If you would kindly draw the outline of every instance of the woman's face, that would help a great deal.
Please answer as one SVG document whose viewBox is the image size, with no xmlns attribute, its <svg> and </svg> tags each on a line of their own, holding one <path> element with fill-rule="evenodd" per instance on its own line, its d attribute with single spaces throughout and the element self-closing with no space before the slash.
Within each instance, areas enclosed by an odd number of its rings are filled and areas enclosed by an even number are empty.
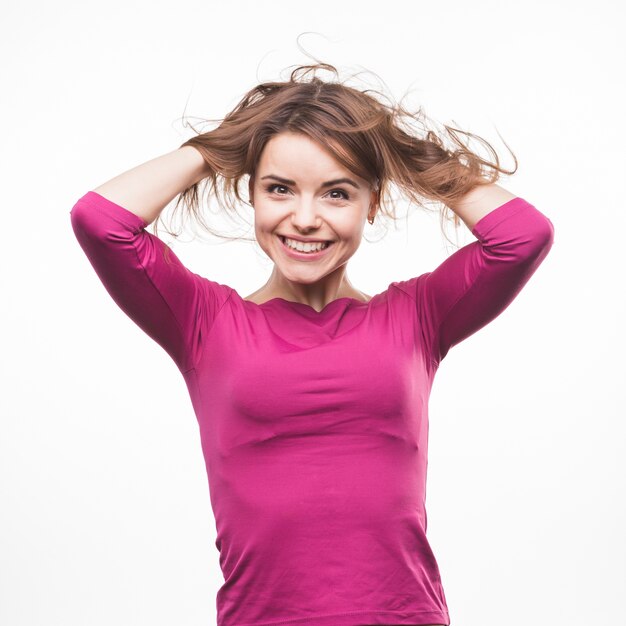
<svg viewBox="0 0 626 626">
<path fill-rule="evenodd" d="M 256 240 L 287 280 L 303 283 L 312 283 L 343 267 L 359 247 L 367 217 L 374 214 L 376 193 L 366 180 L 359 178 L 346 169 L 317 142 L 302 134 L 283 132 L 272 137 L 263 150 L 257 167 L 255 180 L 250 186 L 250 197 L 254 204 Z M 331 242 L 322 252 L 311 253 L 292 251 L 286 247 L 285 237 L 313 242 Z"/>
</svg>

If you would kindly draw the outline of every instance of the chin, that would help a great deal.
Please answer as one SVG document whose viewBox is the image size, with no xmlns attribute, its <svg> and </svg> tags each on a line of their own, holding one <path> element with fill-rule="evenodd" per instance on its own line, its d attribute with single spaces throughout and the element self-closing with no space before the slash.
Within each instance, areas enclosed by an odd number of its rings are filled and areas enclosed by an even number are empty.
<svg viewBox="0 0 626 626">
<path fill-rule="evenodd" d="M 337 268 L 333 268 L 325 271 L 320 268 L 303 268 L 295 269 L 292 267 L 275 263 L 276 267 L 284 277 L 295 282 L 307 283 L 312 283 L 326 275 L 331 273 Z"/>
</svg>

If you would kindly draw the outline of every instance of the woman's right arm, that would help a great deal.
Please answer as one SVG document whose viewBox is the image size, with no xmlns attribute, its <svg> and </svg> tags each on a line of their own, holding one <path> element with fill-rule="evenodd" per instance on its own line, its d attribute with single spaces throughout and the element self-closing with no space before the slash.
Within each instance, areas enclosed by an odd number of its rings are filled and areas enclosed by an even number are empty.
<svg viewBox="0 0 626 626">
<path fill-rule="evenodd" d="M 107 199 L 120 205 L 141 218 L 148 225 L 157 219 L 163 209 L 179 194 L 209 175 L 208 167 L 199 151 L 190 146 L 185 146 L 139 165 L 111 179 L 93 190 Z"/>
<path fill-rule="evenodd" d="M 233 290 L 229 287 L 203 278 L 186 268 L 170 248 L 165 258 L 166 244 L 154 235 L 145 231 L 145 227 L 154 221 L 171 200 L 210 173 L 199 151 L 190 146 L 185 146 L 129 170 L 88 192 L 78 200 L 70 212 L 72 228 L 79 243 L 108 293 L 123 311 L 170 355 L 182 373 L 192 369 L 200 356 L 202 338 L 206 336 L 215 317 Z"/>
</svg>

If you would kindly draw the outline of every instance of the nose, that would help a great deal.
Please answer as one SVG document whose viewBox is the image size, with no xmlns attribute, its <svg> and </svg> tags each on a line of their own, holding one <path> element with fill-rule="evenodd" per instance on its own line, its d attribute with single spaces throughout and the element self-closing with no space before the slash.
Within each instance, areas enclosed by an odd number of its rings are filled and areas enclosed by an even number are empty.
<svg viewBox="0 0 626 626">
<path fill-rule="evenodd" d="M 294 205 L 291 220 L 293 226 L 299 230 L 304 231 L 316 230 L 320 225 L 320 221 L 315 202 L 313 200 L 299 199 Z"/>
</svg>

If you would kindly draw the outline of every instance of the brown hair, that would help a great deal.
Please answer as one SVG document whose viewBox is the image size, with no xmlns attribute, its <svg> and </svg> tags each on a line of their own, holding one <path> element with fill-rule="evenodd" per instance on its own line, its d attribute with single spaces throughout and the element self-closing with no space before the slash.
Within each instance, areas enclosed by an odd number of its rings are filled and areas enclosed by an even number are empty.
<svg viewBox="0 0 626 626">
<path fill-rule="evenodd" d="M 450 219 L 445 213 L 448 204 L 461 197 L 476 186 L 497 182 L 500 173 L 514 174 L 518 167 L 514 153 L 515 169 L 509 171 L 501 167 L 496 151 L 487 141 L 471 133 L 446 125 L 441 137 L 427 125 L 428 120 L 421 107 L 413 112 L 392 101 L 386 103 L 372 94 L 387 98 L 384 93 L 371 89 L 361 90 L 346 85 L 333 65 L 321 63 L 297 66 L 285 82 L 263 82 L 247 92 L 231 112 L 212 130 L 198 134 L 180 145 L 196 147 L 210 168 L 210 175 L 179 194 L 174 211 L 182 204 L 205 230 L 220 237 L 204 220 L 200 211 L 200 184 L 205 192 L 216 197 L 220 207 L 238 215 L 238 204 L 247 203 L 242 197 L 241 181 L 246 176 L 253 180 L 261 152 L 270 138 L 283 131 L 302 133 L 324 145 L 341 164 L 354 174 L 368 181 L 377 192 L 377 217 L 383 215 L 396 220 L 396 206 L 391 190 L 394 183 L 409 200 L 429 211 L 428 202 L 442 203 L 441 221 Z M 458 133 L 479 140 L 492 155 L 494 162 L 482 158 L 459 139 Z M 315 74 L 319 70 L 331 71 L 338 79 L 325 82 Z M 452 219 L 457 227 L 461 219 L 453 212 Z M 453 140 L 448 147 L 442 138 L 446 135 Z"/>
</svg>

